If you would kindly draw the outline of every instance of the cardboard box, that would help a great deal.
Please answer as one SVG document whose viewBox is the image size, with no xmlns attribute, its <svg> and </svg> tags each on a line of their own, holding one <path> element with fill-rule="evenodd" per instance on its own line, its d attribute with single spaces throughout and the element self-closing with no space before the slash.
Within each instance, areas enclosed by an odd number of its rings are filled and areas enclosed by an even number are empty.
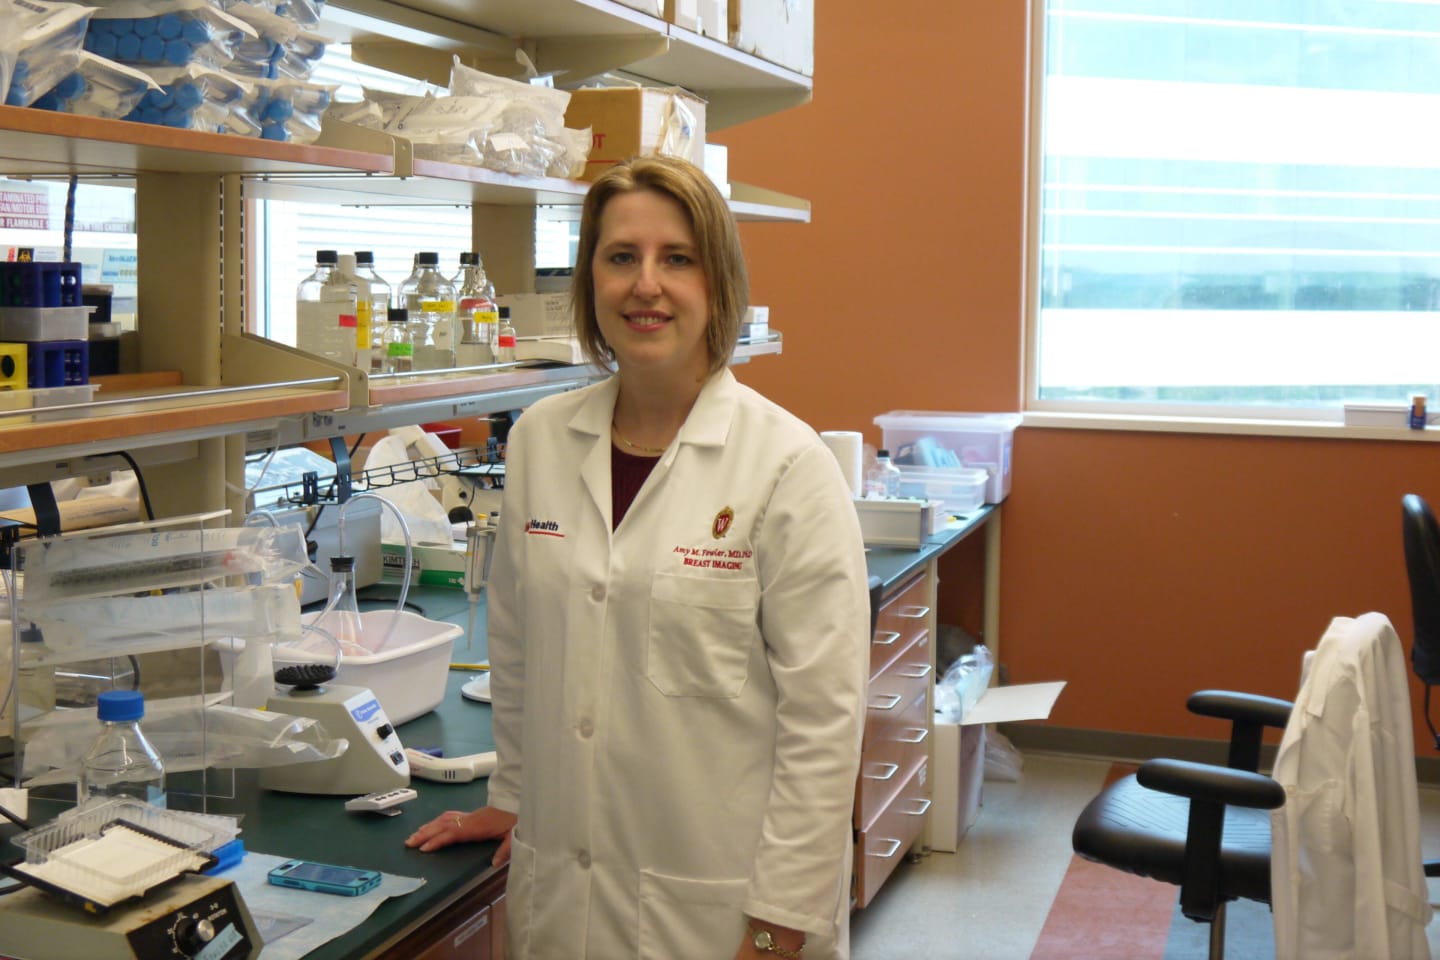
<svg viewBox="0 0 1440 960">
<path fill-rule="evenodd" d="M 932 804 L 929 811 L 929 845 L 934 851 L 955 852 L 961 840 L 976 820 L 981 805 L 984 773 L 984 728 L 986 724 L 1048 718 L 1065 681 L 990 688 L 982 695 L 974 708 L 957 724 L 943 722 L 935 718 L 934 729 Z"/>
<path fill-rule="evenodd" d="M 464 589 L 466 558 L 466 542 L 456 541 L 448 545 L 436 544 L 414 544 L 410 584 Z M 403 575 L 406 549 L 404 543 L 394 543 L 382 542 L 381 547 L 381 557 L 384 580 L 398 583 Z"/>
<path fill-rule="evenodd" d="M 566 337 L 574 335 L 573 320 L 570 297 L 568 293 L 529 293 L 501 295 L 496 298 L 497 305 L 510 308 L 510 323 L 515 329 L 517 337 Z"/>
<path fill-rule="evenodd" d="M 742 51 L 787 68 L 806 76 L 814 76 L 814 0 L 729 0 L 729 21 L 731 44 Z"/>
<path fill-rule="evenodd" d="M 614 87 L 573 90 L 565 118 L 565 126 L 576 129 L 591 128 L 592 144 L 583 180 L 592 181 L 614 164 L 636 156 L 663 154 L 680 156 L 704 168 L 705 102 L 687 91 L 672 87 Z"/>
<path fill-rule="evenodd" d="M 667 21 L 723 43 L 728 41 L 729 25 L 729 0 L 665 0 L 664 16 Z"/>
</svg>

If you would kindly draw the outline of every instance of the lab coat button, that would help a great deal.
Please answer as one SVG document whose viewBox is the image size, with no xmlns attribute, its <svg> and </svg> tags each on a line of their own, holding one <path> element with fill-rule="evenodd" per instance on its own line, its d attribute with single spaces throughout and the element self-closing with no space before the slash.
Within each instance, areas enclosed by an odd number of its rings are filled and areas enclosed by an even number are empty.
<svg viewBox="0 0 1440 960">
<path fill-rule="evenodd" d="M 599 602 L 603 600 L 605 596 L 605 590 L 603 586 L 597 585 L 591 589 L 591 597 L 595 602 Z"/>
<path fill-rule="evenodd" d="M 594 731 L 593 722 L 587 718 L 581 720 L 578 726 L 578 730 L 582 738 L 587 738 L 591 737 Z"/>
<path fill-rule="evenodd" d="M 584 869 L 589 869 L 591 862 L 591 858 L 588 851 L 583 850 L 578 853 L 577 859 L 580 866 Z"/>
</svg>

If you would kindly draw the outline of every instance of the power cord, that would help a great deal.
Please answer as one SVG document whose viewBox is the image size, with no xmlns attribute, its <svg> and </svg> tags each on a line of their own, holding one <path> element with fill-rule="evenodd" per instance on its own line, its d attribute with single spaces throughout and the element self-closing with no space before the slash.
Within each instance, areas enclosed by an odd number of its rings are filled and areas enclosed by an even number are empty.
<svg viewBox="0 0 1440 960">
<path fill-rule="evenodd" d="M 125 460 L 135 475 L 145 510 L 147 520 L 152 520 L 156 518 L 144 479 L 143 474 L 135 460 L 128 452 L 122 450 L 115 453 Z"/>
</svg>

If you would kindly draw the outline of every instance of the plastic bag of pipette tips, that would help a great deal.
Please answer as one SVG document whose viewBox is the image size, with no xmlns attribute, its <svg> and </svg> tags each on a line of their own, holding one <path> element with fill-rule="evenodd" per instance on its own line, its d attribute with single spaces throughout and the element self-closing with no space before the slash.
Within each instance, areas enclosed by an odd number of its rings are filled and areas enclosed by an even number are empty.
<svg viewBox="0 0 1440 960">
<path fill-rule="evenodd" d="M 23 616 L 40 628 L 44 645 L 31 647 L 30 657 L 36 662 L 102 658 L 195 646 L 201 636 L 263 637 L 298 636 L 302 628 L 299 601 L 291 584 L 272 584 L 154 595 L 94 598 L 37 604 L 24 594 L 19 605 Z"/>
<path fill-rule="evenodd" d="M 261 583 L 289 583 L 308 563 L 303 532 L 296 526 L 272 527 L 255 526 L 197 530 L 175 530 L 129 534 L 53 538 L 21 544 L 21 565 L 25 573 L 25 594 L 22 602 L 39 604 L 196 585 L 224 577 L 236 576 L 253 577 Z"/>
<path fill-rule="evenodd" d="M 11 28 L 17 30 L 19 52 L 13 67 L 5 104 L 13 106 L 28 106 L 51 89 L 62 79 L 75 71 L 86 32 L 86 25 L 93 8 L 67 3 L 38 4 L 30 0 L 18 0 L 15 6 L 20 15 L 17 22 L 12 21 Z"/>
<path fill-rule="evenodd" d="M 345 738 L 331 738 L 318 720 L 265 710 L 234 707 L 217 701 L 229 694 L 211 694 L 204 698 L 190 697 L 147 702 L 142 728 L 161 758 L 167 774 L 206 769 L 260 768 L 331 759 L 342 755 L 350 744 Z M 100 731 L 94 708 L 51 712 L 25 725 L 22 737 L 25 742 L 22 777 L 27 788 L 76 781 L 84 755 Z"/>
</svg>

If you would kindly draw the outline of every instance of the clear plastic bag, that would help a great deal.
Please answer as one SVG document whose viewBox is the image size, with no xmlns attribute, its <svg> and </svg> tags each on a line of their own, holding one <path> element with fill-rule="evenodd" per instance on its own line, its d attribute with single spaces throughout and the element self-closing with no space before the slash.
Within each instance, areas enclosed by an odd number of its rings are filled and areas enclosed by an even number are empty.
<svg viewBox="0 0 1440 960">
<path fill-rule="evenodd" d="M 270 711 L 233 707 L 218 701 L 224 694 L 159 700 L 147 704 L 142 726 L 146 736 L 161 756 L 167 774 L 206 769 L 260 768 L 329 759 L 339 756 L 349 747 L 348 740 L 331 738 L 317 720 Z M 76 781 L 84 755 L 100 730 L 94 709 L 52 712 L 28 725 L 22 772 L 25 786 L 31 787 Z"/>
<path fill-rule="evenodd" d="M 253 38 L 245 38 L 235 45 L 232 58 L 225 68 L 231 72 L 248 77 L 271 79 L 285 78 L 303 80 L 309 76 L 318 60 L 322 57 L 330 41 L 325 37 L 306 29 L 300 24 L 261 7 L 251 4 L 238 4 L 227 8 L 233 15 L 250 25 L 258 35 Z"/>
<path fill-rule="evenodd" d="M 133 110 L 148 91 L 159 91 L 161 86 L 143 72 L 81 50 L 76 70 L 61 80 L 55 87 L 31 104 L 35 108 L 110 119 L 121 119 Z"/>
<path fill-rule="evenodd" d="M 236 47 L 244 38 L 255 38 L 255 31 L 249 25 L 202 0 L 118 0 L 96 10 L 91 18 L 85 40 L 85 49 L 104 57 L 123 63 L 153 67 L 181 67 L 197 64 L 219 69 L 231 60 Z"/>
<path fill-rule="evenodd" d="M 231 576 L 253 577 L 262 583 L 288 583 L 309 563 L 303 535 L 298 527 L 229 527 L 207 530 L 168 530 L 153 532 L 67 537 L 32 542 L 22 546 L 25 578 L 20 607 L 25 614 L 59 602 L 196 585 Z"/>
<path fill-rule="evenodd" d="M 283 78 L 281 79 L 255 79 L 245 106 L 248 116 L 259 125 L 261 138 L 283 142 L 310 143 L 320 136 L 322 119 L 333 98 L 335 86 Z"/>
<path fill-rule="evenodd" d="M 147 92 L 136 106 L 124 119 L 146 123 L 207 132 L 259 137 L 262 129 L 244 107 L 252 88 L 251 82 L 196 64 L 178 68 L 151 68 L 144 70 L 161 88 Z"/>
<path fill-rule="evenodd" d="M 935 711 L 945 723 L 960 723 L 965 715 L 971 711 L 988 686 L 994 669 L 993 655 L 983 643 L 977 643 L 971 653 L 960 656 L 945 672 L 937 685 L 935 696 Z"/>
<path fill-rule="evenodd" d="M 29 106 L 77 69 L 88 22 L 94 8 L 66 3 L 35 4 L 29 0 L 17 0 L 15 7 L 19 22 L 18 50 L 4 103 L 13 106 Z"/>
</svg>

